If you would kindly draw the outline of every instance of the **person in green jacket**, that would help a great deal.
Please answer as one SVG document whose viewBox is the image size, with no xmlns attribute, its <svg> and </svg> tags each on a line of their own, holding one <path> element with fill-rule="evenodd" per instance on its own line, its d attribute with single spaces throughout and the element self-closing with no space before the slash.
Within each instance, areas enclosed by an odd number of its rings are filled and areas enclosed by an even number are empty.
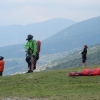
<svg viewBox="0 0 100 100">
<path fill-rule="evenodd" d="M 28 35 L 26 41 L 27 39 L 27 43 L 25 44 L 26 54 L 26 62 L 28 59 L 28 72 L 27 73 L 33 72 L 34 68 L 35 59 L 37 50 L 37 45 L 35 41 L 34 39 L 33 41 L 33 36 L 30 34 Z"/>
</svg>

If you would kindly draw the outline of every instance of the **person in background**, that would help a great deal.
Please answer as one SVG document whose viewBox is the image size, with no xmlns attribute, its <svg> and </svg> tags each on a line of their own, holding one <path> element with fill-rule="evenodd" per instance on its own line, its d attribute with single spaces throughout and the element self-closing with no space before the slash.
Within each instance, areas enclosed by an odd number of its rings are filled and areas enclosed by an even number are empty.
<svg viewBox="0 0 100 100">
<path fill-rule="evenodd" d="M 4 69 L 4 65 L 5 63 L 3 59 L 5 58 L 2 56 L 0 56 L 0 76 L 4 75 L 3 74 Z"/>
<path fill-rule="evenodd" d="M 34 67 L 35 63 L 35 59 L 37 50 L 37 46 L 35 40 L 33 40 L 33 35 L 30 34 L 28 35 L 26 41 L 27 39 L 27 43 L 25 44 L 26 54 L 26 61 L 28 64 L 28 72 L 27 73 L 33 72 L 35 65 Z"/>
<path fill-rule="evenodd" d="M 82 52 L 81 51 L 82 57 L 82 64 L 84 68 L 86 66 L 87 54 L 87 50 L 88 46 L 86 45 L 84 45 L 84 48 Z"/>
</svg>

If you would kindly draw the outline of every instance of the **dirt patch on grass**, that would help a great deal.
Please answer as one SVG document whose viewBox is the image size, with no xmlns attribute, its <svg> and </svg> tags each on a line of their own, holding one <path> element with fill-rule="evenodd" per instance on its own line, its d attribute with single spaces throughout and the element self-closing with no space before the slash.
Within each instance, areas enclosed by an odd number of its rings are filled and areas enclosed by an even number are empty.
<svg viewBox="0 0 100 100">
<path fill-rule="evenodd" d="M 13 97 L 9 98 L 1 98 L 0 100 L 48 100 L 50 99 L 43 98 L 39 99 L 35 98 L 22 98 L 16 97 Z"/>
</svg>

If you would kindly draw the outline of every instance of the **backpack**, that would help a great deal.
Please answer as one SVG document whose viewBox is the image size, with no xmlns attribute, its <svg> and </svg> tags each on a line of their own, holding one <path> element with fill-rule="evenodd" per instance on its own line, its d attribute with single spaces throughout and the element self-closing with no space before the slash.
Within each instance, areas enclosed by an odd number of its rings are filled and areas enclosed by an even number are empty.
<svg viewBox="0 0 100 100">
<path fill-rule="evenodd" d="M 37 51 L 35 59 L 38 60 L 39 59 L 39 55 L 41 48 L 41 41 L 37 40 L 36 42 L 37 46 Z"/>
<path fill-rule="evenodd" d="M 41 41 L 37 40 L 36 42 L 37 46 L 37 53 L 40 53 L 41 45 Z"/>
</svg>

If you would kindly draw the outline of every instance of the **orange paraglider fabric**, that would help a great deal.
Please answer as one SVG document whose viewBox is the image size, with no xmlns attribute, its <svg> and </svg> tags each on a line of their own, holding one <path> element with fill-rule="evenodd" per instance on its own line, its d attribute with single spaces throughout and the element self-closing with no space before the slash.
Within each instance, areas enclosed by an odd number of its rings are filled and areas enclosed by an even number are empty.
<svg viewBox="0 0 100 100">
<path fill-rule="evenodd" d="M 3 72 L 4 70 L 4 60 L 0 60 L 0 72 Z"/>
<path fill-rule="evenodd" d="M 70 71 L 69 76 L 95 76 L 100 75 L 100 68 L 96 68 L 92 69 L 84 69 L 83 71 L 77 72 L 71 72 Z"/>
</svg>

